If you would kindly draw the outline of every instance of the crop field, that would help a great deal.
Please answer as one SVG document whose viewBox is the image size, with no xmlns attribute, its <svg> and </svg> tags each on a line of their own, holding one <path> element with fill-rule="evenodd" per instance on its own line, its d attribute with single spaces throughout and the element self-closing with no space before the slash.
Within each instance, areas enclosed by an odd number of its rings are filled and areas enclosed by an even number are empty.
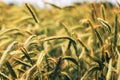
<svg viewBox="0 0 120 80">
<path fill-rule="evenodd" d="M 120 80 L 120 17 L 119 19 L 120 11 L 120 5 L 118 1 L 117 6 L 107 2 L 103 3 L 86 3 L 88 2 L 80 3 L 75 3 L 69 6 L 60 7 L 54 4 L 48 3 L 51 7 L 51 8 L 40 9 L 26 2 L 23 6 L 19 6 L 14 4 L 7 4 L 0 1 L 0 80 Z"/>
</svg>

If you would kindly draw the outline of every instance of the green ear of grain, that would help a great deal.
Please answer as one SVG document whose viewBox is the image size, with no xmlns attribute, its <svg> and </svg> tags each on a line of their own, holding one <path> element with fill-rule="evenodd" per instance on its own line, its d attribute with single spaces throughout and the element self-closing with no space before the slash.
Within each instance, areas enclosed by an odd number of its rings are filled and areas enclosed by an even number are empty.
<svg viewBox="0 0 120 80">
<path fill-rule="evenodd" d="M 100 70 L 100 67 L 98 66 L 94 66 L 92 67 L 87 71 L 86 72 L 81 79 L 82 80 L 87 80 L 87 76 L 88 78 L 91 74 L 92 76 L 92 73 L 98 70 Z"/>
<path fill-rule="evenodd" d="M 109 23 L 104 20 L 100 18 L 97 18 L 97 19 L 102 25 L 106 27 L 109 33 L 111 33 L 111 28 L 109 24 L 107 24 Z"/>
<path fill-rule="evenodd" d="M 30 68 L 24 73 L 20 79 L 21 80 L 30 80 L 31 77 L 33 77 L 33 75 L 36 71 L 37 69 L 37 65 L 36 64 L 32 66 L 30 67 L 32 68 Z"/>
<path fill-rule="evenodd" d="M 22 49 L 21 47 L 21 50 L 25 56 L 31 64 L 32 66 L 33 64 L 33 62 L 28 54 L 27 50 L 23 47 Z"/>
<path fill-rule="evenodd" d="M 101 5 L 101 11 L 103 19 L 105 20 L 105 12 L 104 5 Z"/>
<path fill-rule="evenodd" d="M 69 10 L 75 8 L 75 6 L 73 5 L 68 5 L 70 6 L 66 6 L 61 9 L 66 9 L 64 10 L 68 9 Z"/>
<path fill-rule="evenodd" d="M 0 69 L 4 63 L 10 54 L 9 54 L 14 48 L 18 42 L 15 41 L 11 43 L 4 52 L 0 60 Z"/>
<path fill-rule="evenodd" d="M 61 72 L 59 72 L 61 68 L 62 60 L 63 60 L 61 56 L 58 61 L 54 70 L 52 74 L 53 76 L 52 75 L 52 80 L 56 80 L 57 75 L 60 73 Z"/>
<path fill-rule="evenodd" d="M 75 46 L 76 44 L 75 40 L 70 37 L 64 36 L 51 36 L 53 37 L 49 37 L 42 39 L 40 39 L 40 42 L 50 41 L 50 40 L 63 39 L 67 39 L 73 43 Z"/>
<path fill-rule="evenodd" d="M 6 79 L 7 80 L 11 80 L 8 76 L 1 72 L 0 73 L 0 77 L 2 77 Z"/>
<path fill-rule="evenodd" d="M 88 21 L 90 25 L 92 32 L 93 42 L 96 43 L 96 34 L 94 30 L 94 27 L 91 21 L 91 20 L 88 19 Z"/>
<path fill-rule="evenodd" d="M 10 64 L 7 60 L 6 65 L 13 79 L 16 79 L 17 77 L 17 75 L 14 70 L 11 64 Z"/>
<path fill-rule="evenodd" d="M 32 65 L 19 59 L 15 58 L 13 59 L 18 63 L 23 65 L 27 67 L 32 67 Z"/>
<path fill-rule="evenodd" d="M 65 80 L 72 80 L 70 76 L 69 77 L 68 73 L 62 71 L 61 74 L 62 75 L 65 77 Z"/>
<path fill-rule="evenodd" d="M 116 15 L 115 18 L 115 26 L 114 37 L 113 48 L 115 51 L 115 49 L 117 45 L 118 33 L 118 15 Z"/>
<path fill-rule="evenodd" d="M 96 29 L 94 30 L 99 41 L 101 45 L 103 45 L 103 41 L 100 35 Z"/>
<path fill-rule="evenodd" d="M 44 3 L 47 4 L 48 4 L 55 8 L 60 9 L 61 11 L 62 8 L 52 3 L 46 2 Z"/>
<path fill-rule="evenodd" d="M 70 35 L 71 37 L 71 33 L 68 29 L 64 23 L 61 23 L 61 24 L 65 30 L 65 31 L 69 37 Z"/>
<path fill-rule="evenodd" d="M 69 41 L 67 49 L 69 50 L 71 46 L 72 42 L 70 41 Z"/>
<path fill-rule="evenodd" d="M 73 43 L 73 45 L 75 52 L 76 56 L 79 56 L 77 48 L 77 45 Z"/>
<path fill-rule="evenodd" d="M 65 56 L 67 57 L 63 57 L 63 60 L 68 60 L 72 62 L 77 65 L 78 65 L 78 63 L 76 59 L 70 56 Z"/>
<path fill-rule="evenodd" d="M 103 65 L 103 61 L 102 63 L 101 59 L 94 57 L 93 57 L 89 55 L 86 56 L 88 57 L 93 61 L 97 63 L 102 67 Z"/>
<path fill-rule="evenodd" d="M 112 72 L 112 59 L 110 59 L 109 64 L 108 70 L 106 78 L 106 80 L 111 80 Z"/>
<path fill-rule="evenodd" d="M 67 34 L 70 38 L 72 36 L 70 31 L 68 29 L 65 24 L 61 23 L 61 24 L 67 33 Z M 78 54 L 77 49 L 77 48 L 75 43 L 73 43 L 73 46 L 75 50 L 77 56 L 78 56 L 77 52 Z M 68 46 L 68 50 L 70 48 L 72 41 L 71 43 L 71 39 Z"/>
<path fill-rule="evenodd" d="M 39 20 L 36 15 L 32 8 L 31 8 L 29 4 L 25 3 L 25 5 L 31 14 L 34 19 L 36 23 L 39 23 Z"/>
</svg>

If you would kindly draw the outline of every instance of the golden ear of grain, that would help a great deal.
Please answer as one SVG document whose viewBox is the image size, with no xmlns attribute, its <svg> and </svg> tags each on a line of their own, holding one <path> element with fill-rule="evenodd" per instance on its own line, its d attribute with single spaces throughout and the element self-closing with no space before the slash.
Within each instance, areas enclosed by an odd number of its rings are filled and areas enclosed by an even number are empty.
<svg viewBox="0 0 120 80">
<path fill-rule="evenodd" d="M 9 54 L 14 48 L 14 47 L 19 43 L 15 41 L 11 43 L 4 52 L 0 60 L 0 69 L 4 63 L 9 56 L 11 54 Z"/>
<path fill-rule="evenodd" d="M 64 23 L 61 23 L 61 24 L 65 30 L 65 31 L 69 37 L 71 37 L 71 33 L 67 27 Z"/>
<path fill-rule="evenodd" d="M 101 11 L 103 19 L 105 20 L 105 10 L 104 5 L 101 5 Z"/>
<path fill-rule="evenodd" d="M 62 75 L 66 77 L 66 80 L 72 80 L 70 76 L 69 77 L 68 73 L 64 72 L 61 72 L 61 76 Z"/>
<path fill-rule="evenodd" d="M 87 80 L 88 77 L 94 73 L 92 72 L 94 72 L 100 69 L 100 67 L 98 66 L 94 66 L 92 67 L 87 71 L 86 72 L 82 77 L 81 80 Z"/>
<path fill-rule="evenodd" d="M 120 79 L 120 51 L 119 53 L 118 48 L 116 48 L 117 56 L 118 54 L 117 66 L 117 70 L 118 72 L 117 71 L 118 75 L 118 80 Z"/>
<path fill-rule="evenodd" d="M 107 73 L 106 80 L 111 80 L 112 72 L 112 59 L 110 59 L 108 67 L 108 72 Z"/>
<path fill-rule="evenodd" d="M 120 74 L 120 55 L 119 53 L 117 64 L 117 69 L 119 76 Z"/>
<path fill-rule="evenodd" d="M 39 55 L 38 59 L 36 63 L 37 66 L 40 72 L 40 66 L 43 60 L 46 53 L 44 52 L 46 51 L 42 51 Z"/>
<path fill-rule="evenodd" d="M 109 24 L 107 24 L 109 23 L 104 20 L 100 18 L 97 18 L 98 21 L 104 26 L 105 26 L 106 29 L 107 27 L 108 32 L 111 33 L 111 28 Z"/>
<path fill-rule="evenodd" d="M 30 36 L 27 40 L 26 38 L 26 41 L 24 42 L 24 46 L 26 49 L 29 45 L 31 40 L 37 36 L 35 35 Z"/>
<path fill-rule="evenodd" d="M 17 28 L 10 28 L 12 29 L 7 29 L 1 32 L 0 31 L 0 36 L 2 36 L 10 32 L 15 31 L 21 31 Z"/>
<path fill-rule="evenodd" d="M 28 67 L 31 67 L 32 65 L 26 62 L 16 58 L 13 59 L 18 63 Z"/>
<path fill-rule="evenodd" d="M 4 74 L 5 73 L 0 72 L 0 76 L 8 80 L 11 80 L 9 77 Z"/>
</svg>

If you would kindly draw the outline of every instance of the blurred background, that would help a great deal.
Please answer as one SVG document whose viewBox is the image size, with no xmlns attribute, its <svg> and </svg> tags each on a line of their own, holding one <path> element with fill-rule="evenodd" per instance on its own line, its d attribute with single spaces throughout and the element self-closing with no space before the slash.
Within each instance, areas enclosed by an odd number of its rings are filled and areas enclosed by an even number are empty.
<svg viewBox="0 0 120 80">
<path fill-rule="evenodd" d="M 116 0 L 1 0 L 7 3 L 14 3 L 20 5 L 21 5 L 26 2 L 31 3 L 41 8 L 44 8 L 45 4 L 44 6 L 44 2 L 54 3 L 55 4 L 59 6 L 69 5 L 75 2 L 94 2 L 92 1 L 97 2 L 103 1 L 101 2 L 108 1 L 112 3 L 115 3 Z"/>
</svg>

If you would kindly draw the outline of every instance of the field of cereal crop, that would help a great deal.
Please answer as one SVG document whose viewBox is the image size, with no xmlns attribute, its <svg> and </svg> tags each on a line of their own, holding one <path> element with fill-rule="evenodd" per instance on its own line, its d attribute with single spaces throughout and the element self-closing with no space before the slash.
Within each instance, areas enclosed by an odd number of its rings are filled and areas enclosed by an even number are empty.
<svg viewBox="0 0 120 80">
<path fill-rule="evenodd" d="M 46 3 L 53 7 L 49 9 L 39 9 L 28 3 L 26 3 L 22 6 L 18 6 L 14 4 L 9 5 L 0 1 L 0 80 L 120 80 L 120 23 L 120 17 L 119 19 L 120 11 L 120 4 L 117 2 L 118 6 L 113 5 L 107 2 L 103 3 L 74 3 L 73 5 L 62 7 L 60 7 L 54 4 Z"/>
</svg>

